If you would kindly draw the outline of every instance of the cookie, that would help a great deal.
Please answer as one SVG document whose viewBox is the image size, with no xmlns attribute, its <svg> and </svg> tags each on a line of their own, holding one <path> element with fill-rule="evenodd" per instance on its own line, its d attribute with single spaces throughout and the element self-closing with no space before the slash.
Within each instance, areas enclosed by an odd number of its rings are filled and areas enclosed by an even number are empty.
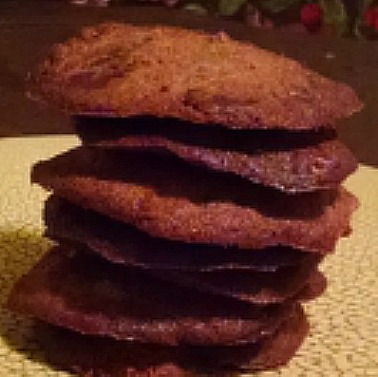
<svg viewBox="0 0 378 377">
<path fill-rule="evenodd" d="M 296 299 L 300 301 L 308 301 L 316 298 L 323 294 L 327 287 L 327 278 L 322 272 L 318 270 L 314 270 L 311 274 L 306 284 L 296 296 Z"/>
<path fill-rule="evenodd" d="M 95 210 L 113 218 L 131 224 L 155 237 L 198 243 L 210 243 L 226 246 L 235 246 L 248 249 L 256 249 L 277 245 L 284 245 L 303 250 L 324 253 L 332 251 L 339 237 L 348 234 L 350 230 L 350 217 L 357 205 L 357 201 L 352 194 L 343 189 L 297 195 L 286 195 L 276 190 L 254 185 L 233 175 L 211 172 L 196 166 L 192 166 L 174 158 L 127 151 L 108 151 L 88 149 L 82 147 L 38 164 L 33 168 L 32 177 L 33 181 L 78 205 Z"/>
<path fill-rule="evenodd" d="M 313 261 L 309 263 L 291 267 L 281 268 L 273 272 L 262 272 L 243 270 L 221 270 L 208 272 L 184 272 L 160 271 L 152 270 L 152 274 L 175 284 L 185 286 L 203 291 L 217 294 L 256 304 L 263 304 L 279 303 L 294 297 L 298 294 L 302 297 L 301 291 L 306 285 L 312 273 L 316 270 L 318 261 Z M 303 297 L 311 296 L 304 291 Z"/>
<path fill-rule="evenodd" d="M 105 23 L 85 28 L 80 35 L 54 47 L 50 55 L 38 68 L 30 82 L 31 97 L 46 102 L 52 102 L 73 114 L 98 114 L 117 117 L 125 117 L 133 115 L 151 115 L 159 117 L 173 117 L 196 123 L 219 124 L 227 127 L 247 129 L 254 128 L 313 129 L 333 126 L 334 122 L 359 110 L 362 106 L 354 91 L 346 85 L 332 81 L 288 58 L 262 49 L 252 44 L 234 41 L 224 33 L 211 35 L 200 32 L 165 26 L 148 27 L 127 25 L 119 23 Z"/>
<path fill-rule="evenodd" d="M 273 272 L 281 268 L 301 265 L 317 261 L 318 256 L 311 253 L 307 253 L 281 246 L 267 248 L 260 250 L 240 250 L 234 247 L 227 248 L 203 244 L 190 244 L 151 237 L 147 234 L 122 222 L 113 220 L 105 216 L 90 210 L 84 209 L 53 195 L 45 202 L 44 217 L 46 228 L 45 235 L 57 241 L 62 240 L 84 245 L 113 263 L 142 267 L 146 269 L 152 269 L 182 271 L 207 271 L 228 270 L 232 269 L 267 272 Z"/>
<path fill-rule="evenodd" d="M 118 376 L 127 377 L 192 377 L 200 375 L 211 375 L 225 377 L 238 372 L 249 372 L 273 368 L 284 365 L 291 359 L 308 332 L 308 323 L 301 307 L 297 307 L 274 335 L 259 343 L 240 346 L 222 347 L 199 347 L 177 346 L 173 347 L 124 341 L 115 341 L 111 339 L 86 336 L 63 329 L 39 326 L 35 331 L 36 335 L 48 361 L 53 364 L 56 368 L 69 370 L 81 376 L 112 377 Z"/>
<path fill-rule="evenodd" d="M 273 187 L 291 193 L 334 188 L 357 168 L 357 161 L 345 145 L 337 139 L 335 134 L 330 132 L 313 132 L 241 131 L 232 131 L 211 127 L 200 127 L 184 125 L 176 120 L 156 120 L 155 118 L 136 117 L 122 120 L 88 119 L 82 118 L 76 122 L 76 128 L 84 144 L 112 148 L 141 149 L 171 153 L 187 161 L 206 166 L 211 169 L 234 173 L 253 182 Z"/>
<path fill-rule="evenodd" d="M 92 253 L 85 253 L 67 249 L 62 246 L 47 253 L 37 265 L 16 284 L 9 298 L 8 305 L 12 310 L 35 317 L 49 323 L 74 330 L 86 334 L 106 336 L 121 340 L 132 340 L 141 342 L 173 345 L 182 344 L 205 345 L 234 345 L 254 342 L 275 332 L 280 325 L 292 312 L 294 304 L 258 306 L 177 286 L 154 277 L 140 269 L 133 269 L 107 263 Z"/>
<path fill-rule="evenodd" d="M 48 236 L 52 234 L 54 239 L 61 240 L 66 244 L 68 239 L 77 247 L 88 249 L 97 253 L 108 260 L 119 264 L 140 266 L 162 279 L 171 281 L 175 284 L 186 286 L 204 291 L 232 297 L 252 303 L 265 303 L 281 302 L 293 296 L 303 288 L 312 272 L 319 263 L 321 258 L 315 254 L 299 252 L 287 249 L 287 259 L 285 249 L 277 250 L 249 251 L 225 250 L 219 247 L 212 248 L 205 245 L 192 245 L 154 239 L 123 224 L 107 219 L 93 227 L 96 217 L 102 217 L 90 211 L 86 211 L 56 198 L 50 198 L 46 205 L 45 218 Z M 211 262 L 206 257 L 209 251 L 214 260 L 212 265 L 201 263 L 201 258 L 206 262 Z M 221 257 L 226 256 L 226 263 L 217 258 L 217 252 Z M 240 253 L 244 256 L 242 265 L 237 257 Z M 119 225 L 117 234 L 113 233 L 114 225 Z M 179 264 L 183 259 L 184 263 L 195 259 L 195 263 L 189 263 Z M 79 215 L 88 213 L 86 218 Z M 184 258 L 180 257 L 184 251 Z M 94 235 L 90 230 L 91 225 Z M 74 213 L 79 214 L 77 218 Z M 163 253 L 158 252 L 163 249 Z M 248 258 L 248 254 L 253 258 Z"/>
</svg>

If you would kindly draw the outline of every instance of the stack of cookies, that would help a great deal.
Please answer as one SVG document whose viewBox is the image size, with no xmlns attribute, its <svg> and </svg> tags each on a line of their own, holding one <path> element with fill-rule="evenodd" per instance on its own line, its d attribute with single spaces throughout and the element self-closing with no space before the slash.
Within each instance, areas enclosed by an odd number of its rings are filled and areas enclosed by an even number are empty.
<svg viewBox="0 0 378 377">
<path fill-rule="evenodd" d="M 291 60 L 248 44 L 239 43 L 222 34 L 212 35 L 170 27 L 140 27 L 110 23 L 84 29 L 80 36 L 57 46 L 33 77 L 32 94 L 37 100 L 57 104 L 72 114 L 81 146 L 33 166 L 32 180 L 52 192 L 44 211 L 46 234 L 57 243 L 29 273 L 17 283 L 9 299 L 10 307 L 67 330 L 59 330 L 59 349 L 52 352 L 59 363 L 84 376 L 183 376 L 206 372 L 218 375 L 234 370 L 256 370 L 272 368 L 288 363 L 308 332 L 308 324 L 300 303 L 320 295 L 327 284 L 318 266 L 325 255 L 333 250 L 338 239 L 349 234 L 351 217 L 358 201 L 339 184 L 356 169 L 357 162 L 347 148 L 338 140 L 334 126 L 337 121 L 360 109 L 361 105 L 351 88 L 323 77 Z"/>
</svg>

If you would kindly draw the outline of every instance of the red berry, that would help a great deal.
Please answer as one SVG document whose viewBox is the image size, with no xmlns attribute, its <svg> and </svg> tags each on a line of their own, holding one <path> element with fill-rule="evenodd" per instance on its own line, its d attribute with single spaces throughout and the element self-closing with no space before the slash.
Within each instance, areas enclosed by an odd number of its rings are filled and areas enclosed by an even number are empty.
<svg viewBox="0 0 378 377">
<path fill-rule="evenodd" d="M 372 7 L 368 7 L 365 11 L 363 15 L 363 20 L 365 25 L 373 29 L 377 32 L 378 32 L 378 6 L 374 6 Z"/>
<path fill-rule="evenodd" d="M 363 20 L 366 26 L 372 27 L 371 26 L 373 25 L 374 21 L 375 12 L 374 12 L 373 8 L 367 8 L 364 13 L 363 16 Z"/>
<path fill-rule="evenodd" d="M 309 31 L 313 32 L 319 29 L 322 23 L 323 12 L 321 7 L 317 4 L 313 3 L 311 4 L 305 4 L 301 7 L 300 12 L 300 18 L 302 23 Z"/>
</svg>

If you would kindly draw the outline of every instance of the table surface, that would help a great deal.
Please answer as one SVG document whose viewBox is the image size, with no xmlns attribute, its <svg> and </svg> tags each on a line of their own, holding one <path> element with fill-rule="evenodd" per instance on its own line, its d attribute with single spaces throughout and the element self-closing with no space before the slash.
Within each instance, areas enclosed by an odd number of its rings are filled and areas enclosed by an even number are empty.
<svg viewBox="0 0 378 377">
<path fill-rule="evenodd" d="M 72 132 L 68 118 L 51 110 L 40 108 L 26 98 L 24 94 L 24 77 L 46 54 L 52 43 L 60 41 L 77 32 L 83 26 L 106 20 L 120 20 L 137 24 L 170 24 L 215 31 L 224 30 L 237 39 L 251 41 L 264 47 L 297 59 L 312 68 L 332 78 L 346 82 L 352 86 L 365 104 L 364 110 L 340 124 L 339 130 L 340 136 L 354 152 L 362 163 L 378 166 L 378 43 L 373 41 L 341 39 L 333 36 L 311 36 L 288 32 L 266 31 L 248 28 L 240 23 L 193 15 L 189 12 L 172 10 L 159 7 L 113 7 L 105 8 L 68 6 L 64 1 L 6 1 L 0 1 L 0 136 L 9 136 L 33 134 L 68 133 Z"/>
</svg>

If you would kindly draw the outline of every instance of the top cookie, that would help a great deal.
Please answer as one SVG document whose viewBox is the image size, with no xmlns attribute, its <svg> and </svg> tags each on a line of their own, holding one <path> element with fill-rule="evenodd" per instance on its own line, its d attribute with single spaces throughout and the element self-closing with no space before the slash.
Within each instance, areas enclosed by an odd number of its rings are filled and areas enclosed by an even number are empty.
<svg viewBox="0 0 378 377">
<path fill-rule="evenodd" d="M 304 67 L 295 61 L 252 45 L 235 41 L 223 33 L 213 35 L 177 28 L 161 26 L 155 27 L 134 26 L 116 23 L 104 23 L 97 26 L 85 28 L 80 35 L 54 47 L 49 58 L 40 65 L 31 81 L 31 96 L 43 101 L 55 103 L 72 114 L 97 114 L 109 116 L 152 115 L 160 117 L 174 117 L 198 123 L 219 124 L 232 128 L 249 129 L 255 128 L 314 129 L 322 127 L 333 127 L 334 122 L 360 109 L 362 105 L 353 90 L 346 85 L 332 81 Z"/>
</svg>

